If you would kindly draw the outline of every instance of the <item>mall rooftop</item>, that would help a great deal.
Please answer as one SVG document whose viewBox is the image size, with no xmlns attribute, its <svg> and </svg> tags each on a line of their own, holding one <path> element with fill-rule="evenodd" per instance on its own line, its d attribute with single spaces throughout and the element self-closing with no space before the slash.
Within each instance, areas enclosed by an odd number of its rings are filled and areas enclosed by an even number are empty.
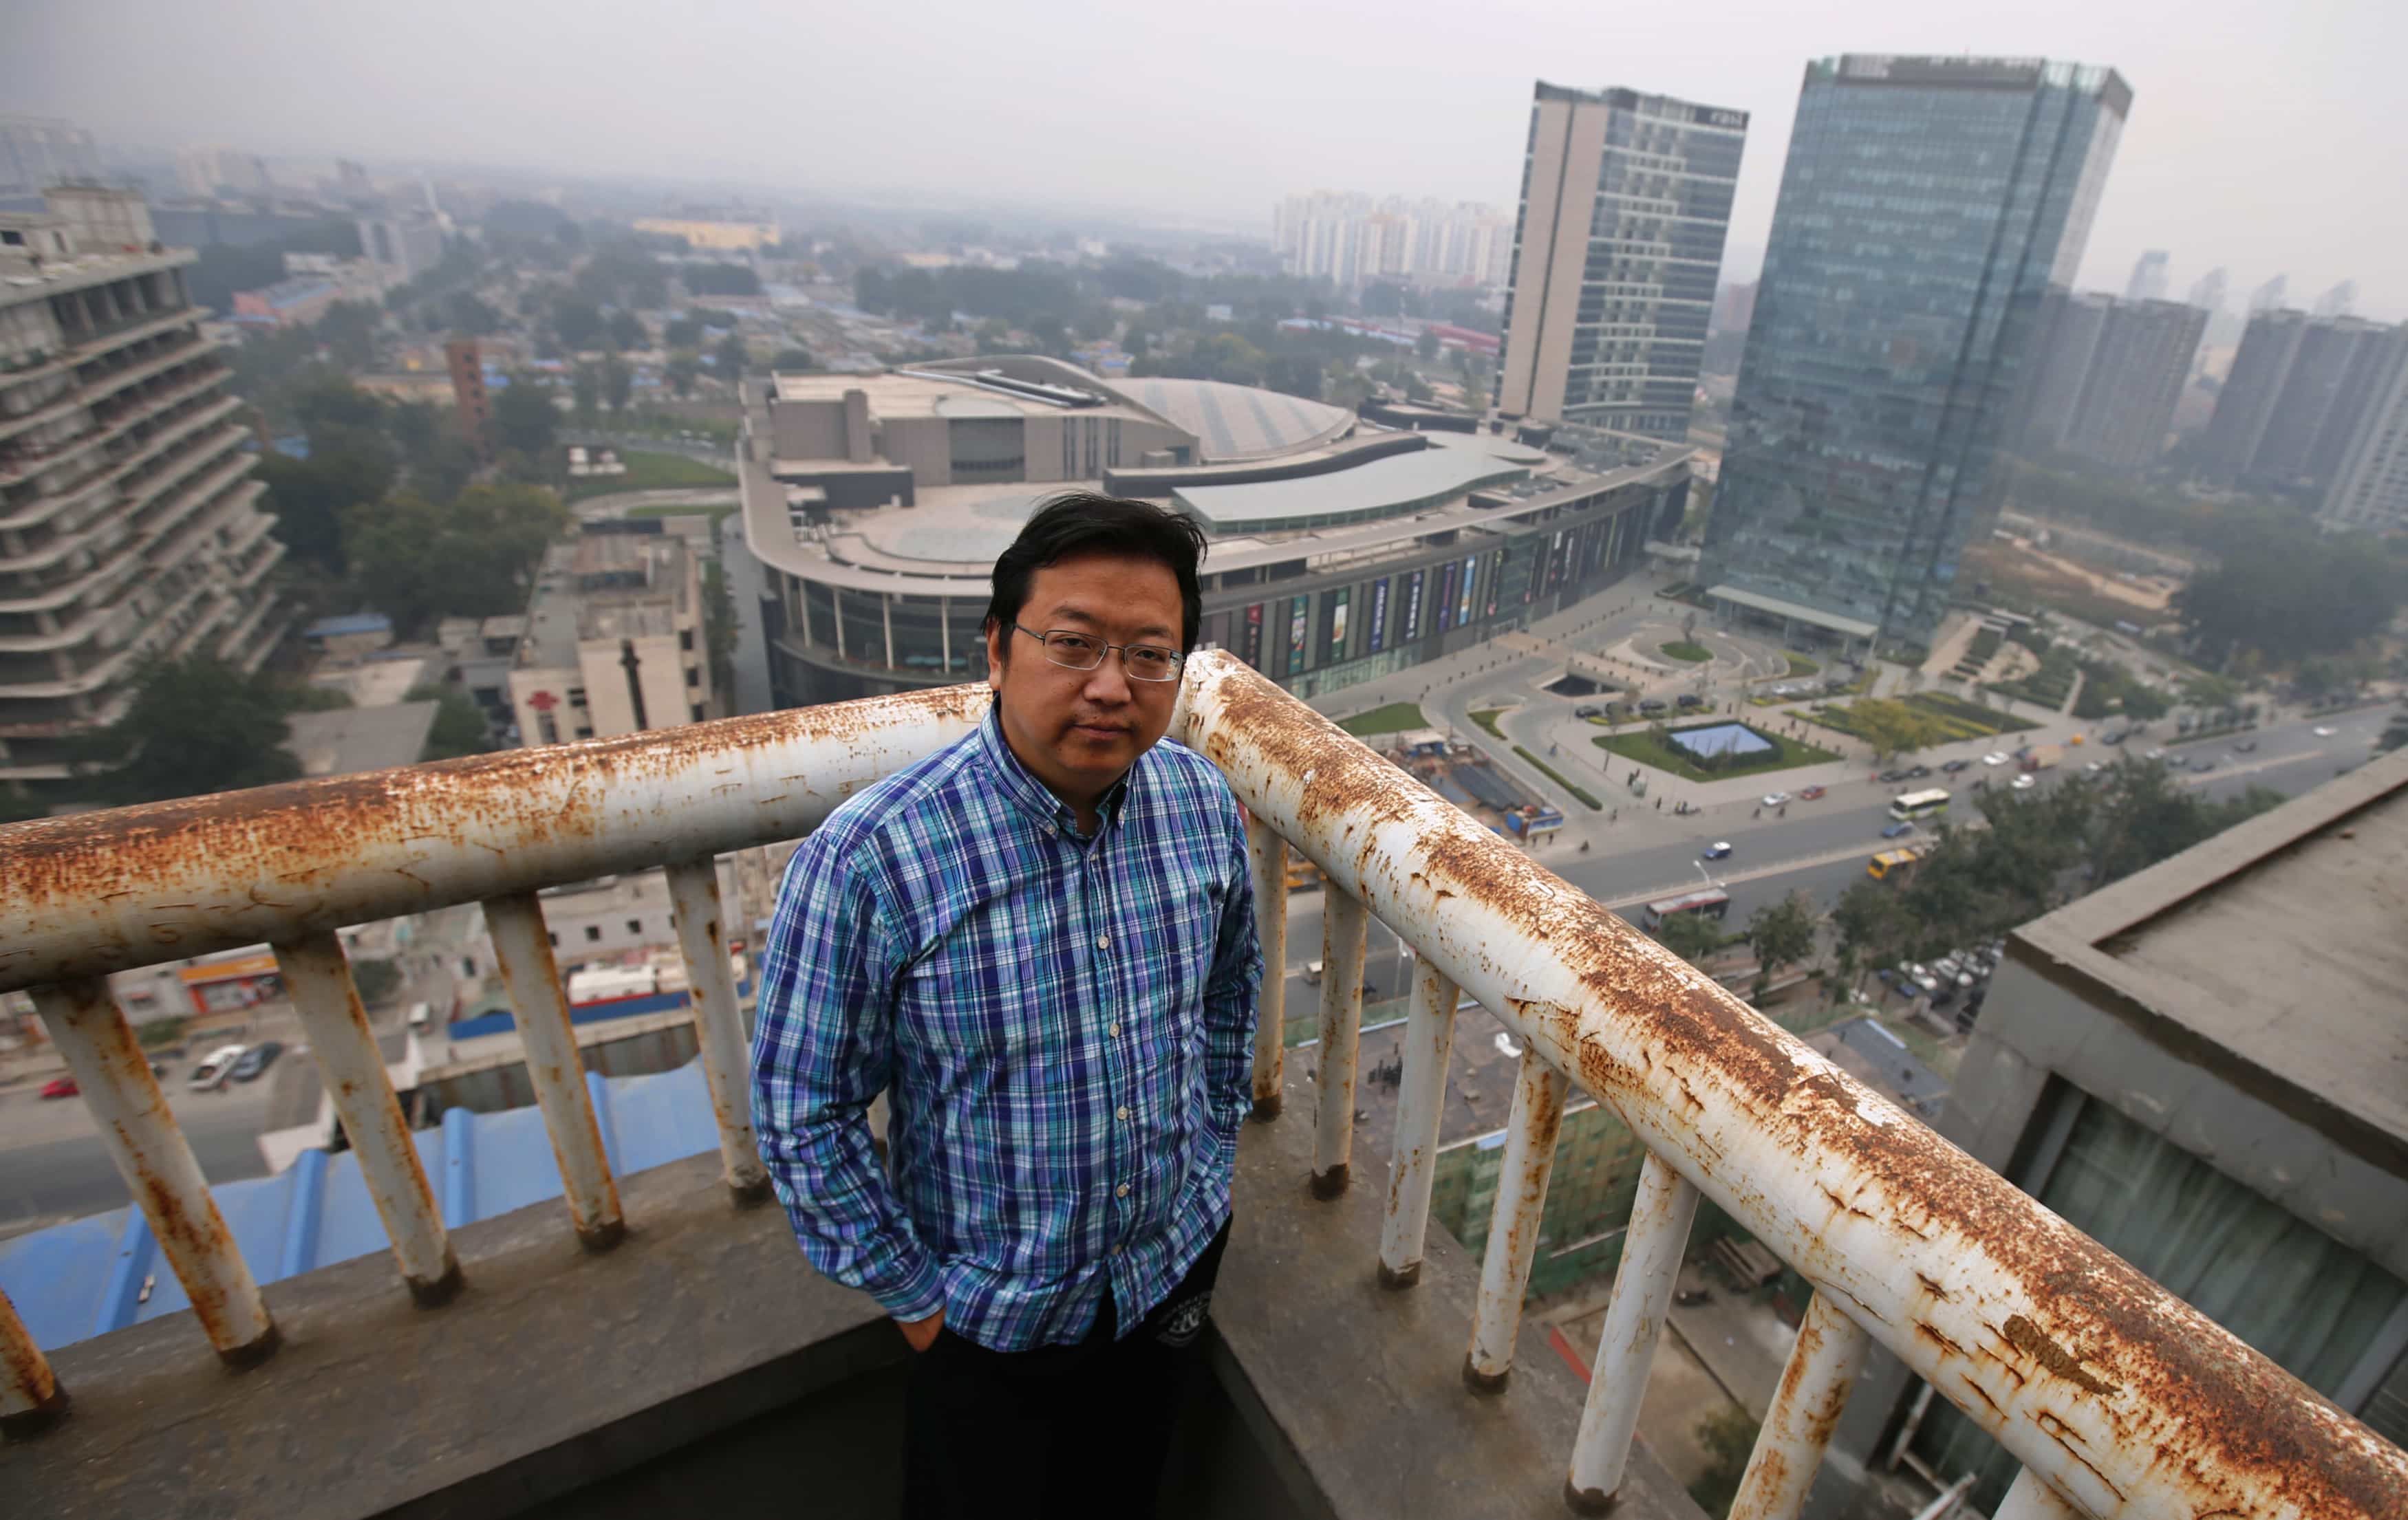
<svg viewBox="0 0 2408 1520">
<path fill-rule="evenodd" d="M 28 1514 L 623 1514 L 774 1505 L 875 1512 L 893 1507 L 903 1343 L 871 1300 L 814 1276 L 767 1192 L 746 1103 L 744 1035 L 724 947 L 715 856 L 807 833 L 847 794 L 968 732 L 991 701 L 983 687 L 953 687 L 0 828 L 0 990 L 28 988 L 191 1307 L 55 1350 L 0 1302 L 0 1487 Z M 1226 653 L 1189 660 L 1172 732 L 1219 766 L 1244 805 L 1268 964 L 1286 965 L 1286 855 L 1296 849 L 1326 874 L 1319 1029 L 1358 1027 L 1367 925 L 1375 915 L 1419 951 L 1387 1166 L 1355 1165 L 1356 1041 L 1319 1041 L 1286 1069 L 1284 981 L 1265 984 L 1233 1237 L 1213 1310 L 1208 1395 L 1181 1433 L 1169 1484 L 1174 1515 L 1543 1516 L 1572 1511 L 1686 1520 L 1698 1513 L 1632 1438 L 1641 1392 L 1697 1205 L 1709 1199 L 1812 1284 L 1813 1296 L 1731 1513 L 1795 1516 L 1871 1343 L 1885 1347 L 2026 1464 L 1999 1515 L 2395 1517 L 2408 1512 L 2408 1457 L 1711 981 Z M 392 1249 L 260 1286 L 104 980 L 113 970 L 265 941 L 273 947 Z M 558 1169 L 561 1200 L 452 1229 L 368 1030 L 337 929 L 464 902 L 483 904 Z M 620 1175 L 578 1061 L 538 892 L 557 883 L 666 866 L 688 967 L 717 1153 Z M 1560 1121 L 1573 1087 L 1616 1110 L 1648 1149 L 1612 1300 L 1585 1386 L 1522 1315 Z M 1522 1043 L 1493 1218 L 1479 1262 L 1426 1226 L 1457 995 L 1477 999 Z"/>
</svg>

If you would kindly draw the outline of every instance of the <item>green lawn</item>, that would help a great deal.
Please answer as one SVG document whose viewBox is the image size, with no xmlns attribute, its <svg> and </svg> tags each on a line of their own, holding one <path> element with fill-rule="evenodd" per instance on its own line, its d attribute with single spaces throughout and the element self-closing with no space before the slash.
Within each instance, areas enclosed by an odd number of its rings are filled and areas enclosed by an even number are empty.
<svg viewBox="0 0 2408 1520">
<path fill-rule="evenodd" d="M 1506 737 L 1497 724 L 1496 720 L 1504 709 L 1472 710 L 1469 715 L 1471 719 L 1493 736 L 1501 740 Z"/>
<path fill-rule="evenodd" d="M 618 456 L 627 468 L 623 475 L 576 477 L 568 481 L 562 499 L 572 502 L 595 496 L 633 490 L 721 487 L 736 487 L 737 477 L 725 471 L 682 455 L 628 450 Z"/>
<path fill-rule="evenodd" d="M 1786 656 L 1788 666 L 1788 674 L 1791 678 L 1818 675 L 1821 668 L 1818 662 L 1790 651 Z"/>
<path fill-rule="evenodd" d="M 1526 748 L 1517 745 L 1514 748 L 1514 753 L 1533 767 L 1548 777 L 1592 811 L 1602 810 L 1602 805 L 1594 795 L 1569 780 Z"/>
<path fill-rule="evenodd" d="M 1643 730 L 1596 738 L 1595 743 L 1609 752 L 1697 782 L 1723 780 L 1840 760 L 1839 754 L 1794 738 L 1777 736 L 1748 725 L 1749 730 L 1777 746 L 1773 752 L 1709 772 L 1698 767 L 1686 754 L 1658 740 L 1653 732 Z M 1713 726 L 1697 723 L 1690 728 Z"/>
<path fill-rule="evenodd" d="M 1399 701 L 1342 720 L 1339 726 L 1346 732 L 1358 736 L 1381 735 L 1429 727 L 1417 703 Z"/>
<path fill-rule="evenodd" d="M 1660 646 L 1659 652 L 1667 659 L 1684 662 L 1705 662 L 1713 657 L 1709 649 L 1693 642 L 1683 640 L 1670 642 Z"/>
</svg>

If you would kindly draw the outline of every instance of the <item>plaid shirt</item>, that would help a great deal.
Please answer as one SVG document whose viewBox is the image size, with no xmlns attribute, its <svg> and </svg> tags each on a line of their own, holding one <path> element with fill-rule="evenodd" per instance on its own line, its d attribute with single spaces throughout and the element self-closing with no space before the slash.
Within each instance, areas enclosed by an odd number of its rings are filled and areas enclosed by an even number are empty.
<svg viewBox="0 0 2408 1520">
<path fill-rule="evenodd" d="M 991 713 L 976 732 L 844 803 L 793 857 L 768 934 L 753 1051 L 753 1110 L 765 1161 L 807 1257 L 829 1279 L 866 1289 L 896 1318 L 922 1319 L 942 1306 L 949 1328 L 996 1351 L 1077 1341 L 1091 1328 L 1109 1288 L 1123 1334 L 1170 1291 L 1226 1219 L 1239 1129 L 1250 1108 L 1251 1047 L 1260 962 L 1242 824 L 1226 783 L 1210 761 L 1167 740 L 1147 751 L 1103 803 L 1097 833 L 1081 838 L 1071 811 L 1017 762 Z M 863 1114 L 882 1087 L 890 1093 L 892 1179 L 874 1155 Z"/>
</svg>

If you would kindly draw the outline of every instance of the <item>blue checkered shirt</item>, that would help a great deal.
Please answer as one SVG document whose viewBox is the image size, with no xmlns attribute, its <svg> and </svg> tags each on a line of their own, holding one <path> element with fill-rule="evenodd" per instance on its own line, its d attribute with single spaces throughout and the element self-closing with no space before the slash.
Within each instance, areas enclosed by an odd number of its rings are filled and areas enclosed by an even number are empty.
<svg viewBox="0 0 2408 1520">
<path fill-rule="evenodd" d="M 1071 812 L 1011 756 L 992 712 L 975 733 L 845 802 L 792 858 L 768 934 L 753 1047 L 753 1111 L 765 1162 L 808 1259 L 831 1280 L 867 1290 L 896 1318 L 919 1319 L 943 1308 L 949 1328 L 996 1351 L 1076 1341 L 1092 1328 L 1108 1290 L 1123 1334 L 1168 1295 L 1226 1219 L 1239 1129 L 1251 1106 L 1251 1051 L 1260 961 L 1241 818 L 1223 776 L 1201 756 L 1167 740 L 1148 750 L 1103 803 L 1096 835 L 1081 837 Z M 889 1093 L 892 1176 L 874 1155 L 864 1112 L 882 1087 Z"/>
</svg>

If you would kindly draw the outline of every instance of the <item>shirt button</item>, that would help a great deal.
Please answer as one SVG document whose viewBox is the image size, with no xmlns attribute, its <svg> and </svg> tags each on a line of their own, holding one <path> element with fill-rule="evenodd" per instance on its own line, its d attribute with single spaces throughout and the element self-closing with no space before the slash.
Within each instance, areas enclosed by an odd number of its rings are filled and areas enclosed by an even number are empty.
<svg viewBox="0 0 2408 1520">
<path fill-rule="evenodd" d="M 1108 1028 L 1108 1035 L 1117 1038 L 1120 1033 L 1120 1025 L 1116 1022 L 1111 1022 Z"/>
<path fill-rule="evenodd" d="M 1121 1105 L 1116 1111 L 1116 1117 L 1123 1122 L 1126 1122 L 1130 1119 L 1131 1112 L 1127 1105 Z"/>
<path fill-rule="evenodd" d="M 1127 1197 L 1130 1191 L 1129 1185 L 1122 1184 L 1115 1188 L 1115 1197 L 1124 1199 Z"/>
<path fill-rule="evenodd" d="M 1119 1244 L 1115 1244 L 1111 1247 L 1110 1254 L 1114 1257 L 1120 1257 L 1123 1253 L 1123 1246 Z"/>
<path fill-rule="evenodd" d="M 1109 949 L 1110 938 L 1108 934 L 1097 936 L 1096 948 L 1100 950 Z"/>
</svg>

